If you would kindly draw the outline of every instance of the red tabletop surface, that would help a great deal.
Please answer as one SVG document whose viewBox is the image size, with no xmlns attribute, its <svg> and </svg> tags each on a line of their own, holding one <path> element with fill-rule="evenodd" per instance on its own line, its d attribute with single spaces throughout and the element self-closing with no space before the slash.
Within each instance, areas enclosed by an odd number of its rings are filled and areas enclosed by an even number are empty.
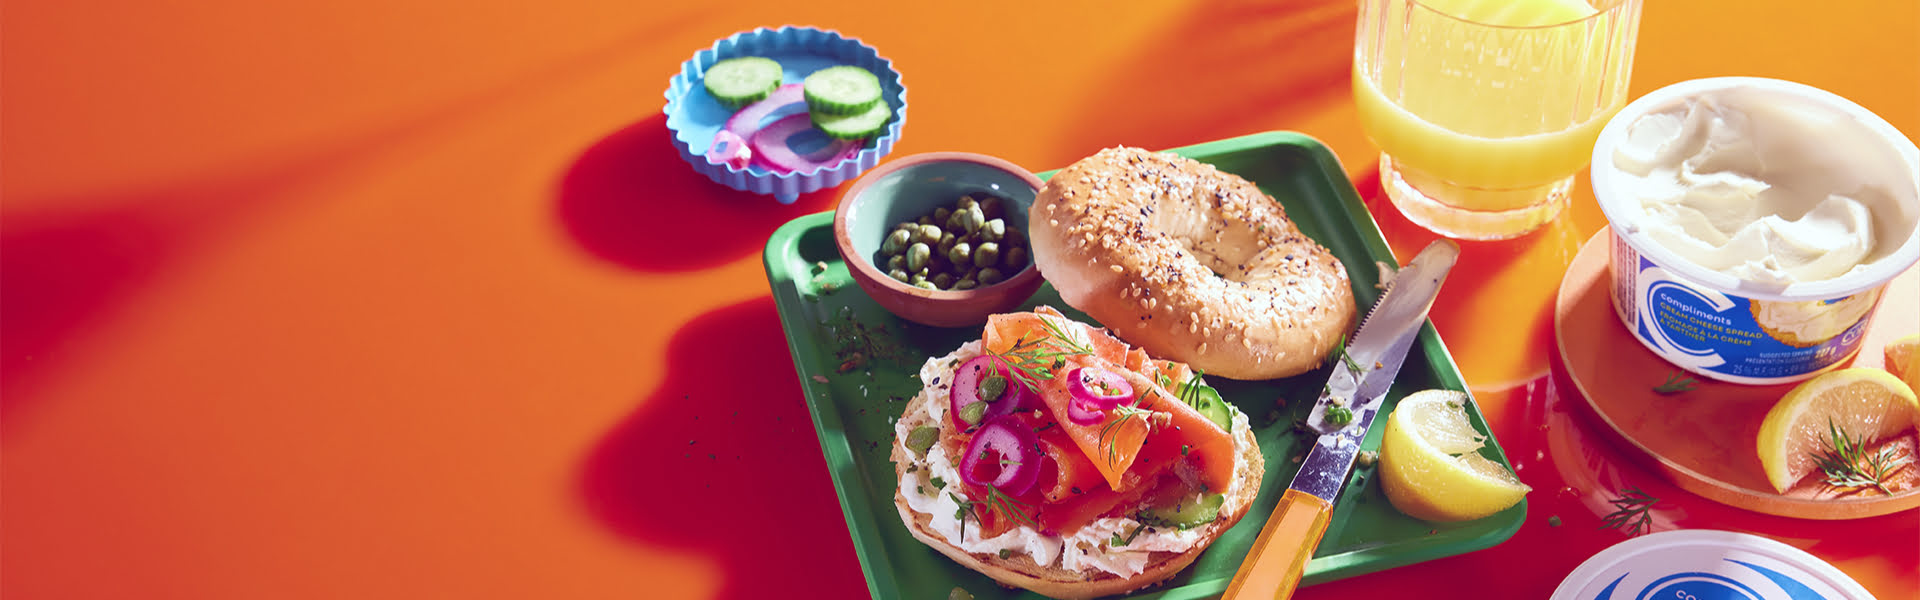
<svg viewBox="0 0 1920 600">
<path fill-rule="evenodd" d="M 660 114 L 668 79 L 696 49 L 756 25 L 811 24 L 861 38 L 895 61 L 909 88 L 910 116 L 894 156 L 947 149 L 987 153 L 1045 171 L 1117 143 L 1163 149 L 1272 129 L 1301 130 L 1333 147 L 1402 256 L 1431 239 L 1379 197 L 1374 149 L 1358 128 L 1348 82 L 1355 9 L 1351 1 L 863 3 L 426 0 L 83 2 L 9 1 L 0 28 L 0 343 L 0 595 L 9 598 L 731 598 L 864 596 L 867 591 L 788 357 L 759 256 L 769 233 L 791 218 L 830 208 L 838 190 L 807 194 L 790 207 L 711 184 L 676 157 Z M 1659 497 L 1652 528 L 1710 528 L 1758 533 L 1812 551 L 1887 599 L 1920 590 L 1920 516 L 1913 511 L 1853 522 L 1797 521 L 1726 508 L 1664 483 L 1586 425 L 1566 384 L 1553 377 L 1552 300 L 1561 271 L 1602 219 L 1583 185 L 1573 207 L 1547 230 L 1512 242 L 1470 244 L 1433 317 L 1523 480 L 1533 486 L 1526 525 L 1509 541 L 1491 549 L 1304 589 L 1298 597 L 1545 597 L 1578 563 L 1628 535 L 1596 528 L 1614 491 L 1632 485 Z M 1631 86 L 1636 95 L 1682 79 L 1755 74 L 1805 82 L 1856 100 L 1912 137 L 1920 133 L 1920 6 L 1912 2 L 1648 2 Z"/>
</svg>

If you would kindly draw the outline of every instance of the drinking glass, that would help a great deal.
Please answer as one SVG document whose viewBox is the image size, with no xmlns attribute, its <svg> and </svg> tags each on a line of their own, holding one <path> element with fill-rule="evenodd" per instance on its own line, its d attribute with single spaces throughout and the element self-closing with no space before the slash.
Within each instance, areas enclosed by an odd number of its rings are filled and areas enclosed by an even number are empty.
<svg viewBox="0 0 1920 600">
<path fill-rule="evenodd" d="M 1626 102 L 1642 0 L 1441 0 L 1360 0 L 1353 75 L 1354 96 L 1363 130 L 1381 151 L 1380 183 L 1395 206 L 1411 221 L 1448 237 L 1479 240 L 1504 239 L 1524 235 L 1553 220 L 1567 204 L 1575 176 L 1588 164 L 1598 131 Z"/>
</svg>

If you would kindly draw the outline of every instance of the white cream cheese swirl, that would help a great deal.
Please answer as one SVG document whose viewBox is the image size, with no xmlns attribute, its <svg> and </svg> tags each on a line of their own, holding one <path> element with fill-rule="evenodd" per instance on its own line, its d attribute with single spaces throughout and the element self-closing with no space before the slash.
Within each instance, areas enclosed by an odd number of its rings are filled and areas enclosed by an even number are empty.
<svg viewBox="0 0 1920 600">
<path fill-rule="evenodd" d="M 1612 156 L 1622 189 L 1637 200 L 1638 216 L 1630 225 L 1645 229 L 1653 241 L 1697 265 L 1748 281 L 1781 285 L 1837 279 L 1889 254 L 1909 235 L 1915 223 L 1916 184 L 1910 170 L 1884 138 L 1852 116 L 1791 94 L 1759 88 L 1735 87 L 1704 92 L 1657 108 L 1633 122 Z"/>
</svg>

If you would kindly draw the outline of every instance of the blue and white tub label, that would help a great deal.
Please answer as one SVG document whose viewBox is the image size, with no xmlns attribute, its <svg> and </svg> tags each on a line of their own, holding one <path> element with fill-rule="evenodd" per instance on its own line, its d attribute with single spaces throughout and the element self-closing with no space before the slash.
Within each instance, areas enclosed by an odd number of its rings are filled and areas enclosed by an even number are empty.
<svg viewBox="0 0 1920 600">
<path fill-rule="evenodd" d="M 1802 301 L 1778 301 L 1751 299 L 1707 289 L 1682 280 L 1628 248 L 1616 247 L 1614 269 L 1631 265 L 1631 276 L 1616 278 L 1614 293 L 1619 315 L 1640 340 L 1670 362 L 1690 370 L 1757 379 L 1793 377 L 1817 371 L 1849 357 L 1858 349 L 1879 295 L 1878 289 L 1838 298 Z"/>
<path fill-rule="evenodd" d="M 1817 577 L 1812 577 L 1792 565 L 1770 564 L 1775 562 L 1762 557 L 1751 557 L 1746 560 L 1723 558 L 1718 565 L 1710 565 L 1708 570 L 1687 571 L 1650 568 L 1632 570 L 1604 578 L 1605 586 L 1585 599 L 1596 600 L 1839 600 L 1849 597 Z"/>
</svg>

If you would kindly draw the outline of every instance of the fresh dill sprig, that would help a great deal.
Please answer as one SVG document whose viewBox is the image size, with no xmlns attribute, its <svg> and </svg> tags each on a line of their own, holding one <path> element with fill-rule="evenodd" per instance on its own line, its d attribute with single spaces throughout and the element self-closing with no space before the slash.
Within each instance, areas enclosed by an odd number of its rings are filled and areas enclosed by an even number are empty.
<svg viewBox="0 0 1920 600">
<path fill-rule="evenodd" d="M 1653 388 L 1655 392 L 1664 395 L 1671 395 L 1694 390 L 1697 384 L 1696 380 L 1687 376 L 1684 370 L 1676 369 L 1668 375 L 1666 382 Z"/>
<path fill-rule="evenodd" d="M 988 495 L 986 502 L 989 511 L 999 514 L 1001 518 L 1009 518 L 1013 520 L 1036 530 L 1040 528 L 1038 524 L 1028 512 L 1029 505 L 1011 497 L 1005 494 L 992 485 L 987 485 Z"/>
<path fill-rule="evenodd" d="M 1198 407 L 1200 400 L 1201 389 L 1204 385 L 1203 380 L 1204 370 L 1195 370 L 1191 378 L 1180 387 L 1177 397 L 1178 400 L 1188 405 Z"/>
<path fill-rule="evenodd" d="M 1040 323 L 1048 335 L 1039 339 L 1030 340 L 1024 335 L 1005 351 L 992 354 L 1004 360 L 1019 375 L 1018 380 L 1031 391 L 1038 391 L 1038 382 L 1053 379 L 1055 370 L 1064 365 L 1064 358 L 1072 356 L 1093 355 L 1094 351 L 1087 345 L 1071 337 L 1059 326 L 1043 316 Z"/>
<path fill-rule="evenodd" d="M 1117 440 L 1109 438 L 1116 438 L 1122 424 L 1138 418 L 1146 423 L 1150 432 L 1155 420 L 1164 421 L 1171 417 L 1132 405 L 1123 404 L 1111 409 L 1112 414 L 1118 416 L 1105 424 L 1098 438 L 1100 444 L 1107 447 L 1107 465 L 1112 466 L 1117 466 L 1117 449 L 1115 444 Z"/>
<path fill-rule="evenodd" d="M 1862 442 L 1850 436 L 1829 418 L 1829 431 L 1826 448 L 1813 454 L 1816 463 L 1823 473 L 1825 482 L 1833 487 L 1848 488 L 1871 487 L 1885 494 L 1892 494 L 1885 486 L 1889 478 L 1907 461 L 1898 455 L 1893 446 L 1885 446 L 1877 453 L 1869 453 Z"/>
<path fill-rule="evenodd" d="M 1355 360 L 1348 352 L 1348 339 L 1344 333 L 1337 339 L 1328 356 L 1328 363 L 1342 363 L 1353 373 L 1357 375 L 1367 370 Z"/>
<path fill-rule="evenodd" d="M 1618 529 L 1631 535 L 1638 535 L 1650 528 L 1650 519 L 1649 510 L 1660 500 L 1647 494 L 1636 487 L 1629 487 L 1620 490 L 1621 497 L 1607 501 L 1615 507 L 1614 511 L 1604 517 L 1599 529 Z"/>
</svg>

